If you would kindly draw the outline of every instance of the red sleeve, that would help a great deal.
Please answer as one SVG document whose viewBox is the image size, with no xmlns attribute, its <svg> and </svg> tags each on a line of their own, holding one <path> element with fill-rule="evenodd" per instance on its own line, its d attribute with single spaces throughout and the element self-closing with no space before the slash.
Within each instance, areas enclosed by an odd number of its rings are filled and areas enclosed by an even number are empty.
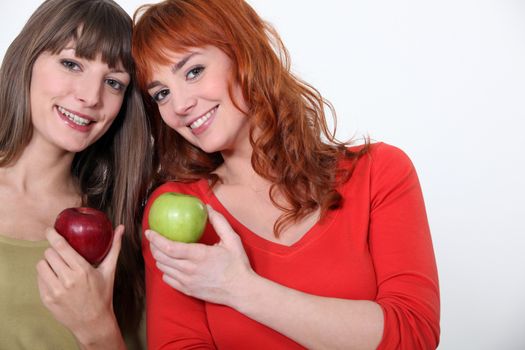
<svg viewBox="0 0 525 350">
<path fill-rule="evenodd" d="M 143 235 L 142 247 L 145 263 L 146 305 L 146 320 L 148 349 L 152 350 L 161 349 L 215 349 L 208 325 L 204 303 L 200 300 L 182 294 L 165 283 L 162 279 L 162 274 L 155 265 L 155 261 L 151 254 L 147 239 Z M 153 200 L 163 193 L 173 191 L 173 184 L 167 183 L 155 190 L 148 200 L 143 219 L 143 230 L 149 229 L 147 218 Z"/>
<path fill-rule="evenodd" d="M 435 349 L 439 342 L 440 330 L 439 326 L 440 308 L 438 278 L 435 260 L 423 198 L 417 174 L 409 158 L 399 149 L 389 146 L 379 146 L 376 151 L 372 150 L 371 206 L 369 239 L 371 253 L 374 261 L 378 286 L 377 302 L 382 308 L 384 315 L 384 328 L 383 337 L 378 349 Z"/>
</svg>

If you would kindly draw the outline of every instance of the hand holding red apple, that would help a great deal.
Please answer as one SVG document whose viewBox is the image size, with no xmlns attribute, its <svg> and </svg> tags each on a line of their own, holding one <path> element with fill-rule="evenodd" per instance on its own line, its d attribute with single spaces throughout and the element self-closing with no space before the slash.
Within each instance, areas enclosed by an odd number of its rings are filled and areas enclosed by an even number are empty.
<svg viewBox="0 0 525 350">
<path fill-rule="evenodd" d="M 45 252 L 43 259 L 37 263 L 37 279 L 40 296 L 43 304 L 53 315 L 55 319 L 72 331 L 80 344 L 86 344 L 89 340 L 98 339 L 108 333 L 112 329 L 118 332 L 118 326 L 115 319 L 112 306 L 115 271 L 125 227 L 120 224 L 114 231 L 110 250 L 102 261 L 95 267 L 78 254 L 62 235 L 52 228 L 46 229 L 46 237 L 50 246 Z M 108 344 L 108 348 L 119 348 Z"/>
</svg>

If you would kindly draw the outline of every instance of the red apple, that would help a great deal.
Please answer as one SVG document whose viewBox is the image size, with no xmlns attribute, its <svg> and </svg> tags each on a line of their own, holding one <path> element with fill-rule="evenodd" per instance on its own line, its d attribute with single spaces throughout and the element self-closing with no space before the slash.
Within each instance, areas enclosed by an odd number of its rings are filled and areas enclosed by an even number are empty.
<svg viewBox="0 0 525 350">
<path fill-rule="evenodd" d="M 55 223 L 55 230 L 64 237 L 73 248 L 89 262 L 93 265 L 98 265 L 107 254 L 111 246 L 113 237 L 113 227 L 111 222 L 105 213 L 97 209 L 86 207 L 78 207 L 76 208 L 68 208 L 62 211 L 57 217 Z"/>
</svg>

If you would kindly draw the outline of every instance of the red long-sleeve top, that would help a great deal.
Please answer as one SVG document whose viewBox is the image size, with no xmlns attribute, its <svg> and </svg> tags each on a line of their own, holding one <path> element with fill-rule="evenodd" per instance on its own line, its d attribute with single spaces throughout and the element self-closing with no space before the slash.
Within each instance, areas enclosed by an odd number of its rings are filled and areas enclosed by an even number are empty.
<svg viewBox="0 0 525 350">
<path fill-rule="evenodd" d="M 372 145 L 370 152 L 359 160 L 351 179 L 339 189 L 344 198 L 342 207 L 331 212 L 312 228 L 297 242 L 291 246 L 285 246 L 264 239 L 247 229 L 226 210 L 210 190 L 207 181 L 203 180 L 188 184 L 169 182 L 156 189 L 148 201 L 142 227 L 148 229 L 147 218 L 152 201 L 161 194 L 170 191 L 196 195 L 224 215 L 241 238 L 252 267 L 256 273 L 285 286 L 315 295 L 357 300 L 372 300 L 380 305 L 384 314 L 384 333 L 378 349 L 435 349 L 439 341 L 439 292 L 437 271 L 425 208 L 419 182 L 411 161 L 401 150 L 383 143 Z M 143 252 L 146 264 L 146 296 L 148 349 L 301 349 L 298 343 L 226 306 L 210 303 L 186 296 L 164 283 L 150 251 L 148 241 L 143 239 Z M 219 239 L 209 223 L 200 242 L 211 244 Z"/>
</svg>

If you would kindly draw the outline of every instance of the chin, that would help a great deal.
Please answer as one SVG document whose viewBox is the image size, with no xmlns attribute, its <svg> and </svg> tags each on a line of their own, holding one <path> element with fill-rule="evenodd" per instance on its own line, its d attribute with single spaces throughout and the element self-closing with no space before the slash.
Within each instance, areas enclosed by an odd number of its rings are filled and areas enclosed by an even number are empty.
<svg viewBox="0 0 525 350">
<path fill-rule="evenodd" d="M 223 150 L 222 148 L 212 144 L 206 144 L 204 145 L 197 145 L 201 150 L 209 154 L 218 152 L 222 152 Z"/>
<path fill-rule="evenodd" d="M 61 148 L 65 151 L 71 153 L 79 153 L 87 149 L 90 145 L 70 143 L 68 144 L 63 144 Z"/>
</svg>

